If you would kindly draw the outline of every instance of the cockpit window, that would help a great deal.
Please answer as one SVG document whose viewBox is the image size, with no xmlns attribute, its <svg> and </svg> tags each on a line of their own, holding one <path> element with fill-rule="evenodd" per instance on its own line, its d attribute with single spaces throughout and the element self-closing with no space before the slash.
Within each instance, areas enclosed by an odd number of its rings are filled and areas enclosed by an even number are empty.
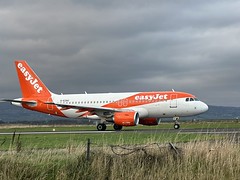
<svg viewBox="0 0 240 180">
<path fill-rule="evenodd" d="M 199 99 L 195 98 L 186 98 L 185 100 L 186 102 L 193 101 L 199 101 Z"/>
</svg>

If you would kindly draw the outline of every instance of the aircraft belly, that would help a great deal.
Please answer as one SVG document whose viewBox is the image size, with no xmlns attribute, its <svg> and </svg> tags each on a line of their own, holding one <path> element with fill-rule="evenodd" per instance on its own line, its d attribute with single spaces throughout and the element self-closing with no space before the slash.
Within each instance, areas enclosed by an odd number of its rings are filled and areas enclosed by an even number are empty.
<svg viewBox="0 0 240 180">
<path fill-rule="evenodd" d="M 77 118 L 81 117 L 86 113 L 88 112 L 86 111 L 82 112 L 78 112 L 77 114 L 76 109 L 69 109 L 67 110 L 61 110 L 61 111 L 66 117 L 73 118 Z"/>
</svg>

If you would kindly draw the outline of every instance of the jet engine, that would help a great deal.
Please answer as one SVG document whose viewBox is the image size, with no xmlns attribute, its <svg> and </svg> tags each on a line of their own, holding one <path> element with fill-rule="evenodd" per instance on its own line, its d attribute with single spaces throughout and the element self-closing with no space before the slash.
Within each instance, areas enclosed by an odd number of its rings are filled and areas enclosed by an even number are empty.
<svg viewBox="0 0 240 180">
<path fill-rule="evenodd" d="M 134 126 L 138 124 L 139 122 L 139 115 L 138 113 L 133 111 L 134 112 L 115 112 L 114 115 L 113 119 L 115 124 L 122 126 Z"/>
</svg>

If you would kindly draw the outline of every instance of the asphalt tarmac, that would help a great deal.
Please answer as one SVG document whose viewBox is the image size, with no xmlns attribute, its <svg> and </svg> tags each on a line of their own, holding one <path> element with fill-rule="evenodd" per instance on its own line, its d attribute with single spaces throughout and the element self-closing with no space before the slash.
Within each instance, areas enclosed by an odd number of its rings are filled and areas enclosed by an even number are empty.
<svg viewBox="0 0 240 180">
<path fill-rule="evenodd" d="M 231 134 L 240 134 L 240 130 L 239 128 L 233 129 L 232 128 L 230 129 L 220 128 L 222 129 L 177 129 L 179 130 L 171 129 L 157 129 L 151 130 L 153 129 L 131 130 L 125 129 L 121 131 L 107 131 L 109 130 L 103 131 L 92 130 L 82 131 L 83 130 L 75 131 L 46 131 L 38 132 L 40 131 L 32 132 L 15 132 L 16 133 L 14 134 L 30 135 L 39 134 L 37 135 L 44 134 L 42 135 L 47 134 L 100 134 L 119 133 L 127 133 L 131 132 L 152 133 L 164 133 L 168 132 L 169 133 L 188 134 Z M 2 132 L 4 133 L 0 133 L 0 135 L 12 135 L 14 132 Z"/>
</svg>

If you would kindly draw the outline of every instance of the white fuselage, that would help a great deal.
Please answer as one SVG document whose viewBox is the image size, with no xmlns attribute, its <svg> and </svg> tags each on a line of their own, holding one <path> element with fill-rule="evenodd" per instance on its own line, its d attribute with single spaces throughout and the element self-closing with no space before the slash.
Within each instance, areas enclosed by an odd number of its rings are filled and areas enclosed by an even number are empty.
<svg viewBox="0 0 240 180">
<path fill-rule="evenodd" d="M 158 97 L 158 99 L 149 97 L 144 98 L 140 99 L 137 95 L 134 99 L 127 99 L 133 96 L 139 94 L 137 91 L 132 93 L 109 93 L 87 94 L 81 94 L 59 95 L 53 95 L 52 98 L 54 103 L 59 104 L 63 104 L 76 106 L 91 107 L 108 107 L 115 108 L 123 110 L 133 110 L 139 113 L 140 118 L 152 117 L 161 118 L 177 117 L 186 116 L 191 116 L 199 114 L 207 111 L 208 107 L 205 103 L 196 99 L 191 97 L 177 98 L 179 92 L 172 92 L 171 94 L 163 92 L 158 92 L 162 97 Z M 73 118 L 81 117 L 88 118 L 99 119 L 98 115 L 91 115 L 83 116 L 87 111 L 77 111 L 74 109 L 69 108 L 61 111 L 65 116 Z M 166 96 L 176 96 L 176 98 L 172 99 L 169 97 L 166 98 Z M 49 109 L 51 109 L 51 105 L 49 105 Z M 187 98 L 189 98 L 188 102 Z"/>
</svg>

